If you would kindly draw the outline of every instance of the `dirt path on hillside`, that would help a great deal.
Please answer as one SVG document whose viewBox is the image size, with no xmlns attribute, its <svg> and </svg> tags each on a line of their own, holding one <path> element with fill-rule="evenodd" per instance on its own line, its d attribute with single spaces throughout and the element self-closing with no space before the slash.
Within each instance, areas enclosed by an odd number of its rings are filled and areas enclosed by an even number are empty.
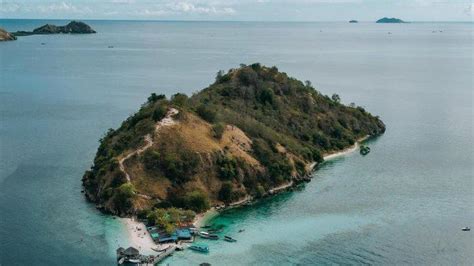
<svg viewBox="0 0 474 266">
<path fill-rule="evenodd" d="M 125 168 L 125 161 L 135 155 L 139 155 L 144 152 L 154 144 L 152 134 L 148 134 L 144 136 L 145 145 L 131 152 L 124 157 L 119 160 L 119 167 L 121 172 L 123 172 L 127 180 L 127 182 L 131 182 L 131 178 Z M 176 109 L 175 108 L 171 108 L 163 119 L 156 123 L 154 133 L 156 133 L 159 129 L 163 127 L 172 125 L 176 123 L 177 122 L 173 119 L 173 115 L 174 116 L 180 112 Z M 145 198 L 150 196 L 142 195 L 140 195 Z"/>
</svg>

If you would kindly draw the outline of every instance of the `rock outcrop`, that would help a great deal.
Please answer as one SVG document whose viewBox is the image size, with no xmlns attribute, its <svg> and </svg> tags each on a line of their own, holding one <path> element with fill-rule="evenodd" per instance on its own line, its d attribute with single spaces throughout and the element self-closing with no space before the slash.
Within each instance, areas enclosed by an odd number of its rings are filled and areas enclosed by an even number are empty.
<svg viewBox="0 0 474 266">
<path fill-rule="evenodd" d="M 0 41 L 7 41 L 16 40 L 16 37 L 10 33 L 5 30 L 1 28 L 0 29 Z"/>
<path fill-rule="evenodd" d="M 46 24 L 38 28 L 37 28 L 30 32 L 28 31 L 18 31 L 12 34 L 16 36 L 24 36 L 42 34 L 88 34 L 97 33 L 90 26 L 83 22 L 73 21 L 64 26 L 58 26 L 50 24 Z"/>
</svg>

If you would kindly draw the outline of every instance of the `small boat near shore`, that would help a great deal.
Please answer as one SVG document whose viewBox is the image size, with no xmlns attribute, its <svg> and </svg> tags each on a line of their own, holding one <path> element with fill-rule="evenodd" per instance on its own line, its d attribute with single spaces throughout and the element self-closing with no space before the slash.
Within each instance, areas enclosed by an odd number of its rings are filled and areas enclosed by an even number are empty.
<svg viewBox="0 0 474 266">
<path fill-rule="evenodd" d="M 363 145 L 361 145 L 360 148 L 360 154 L 365 156 L 366 155 L 370 152 L 370 147 Z"/>
<path fill-rule="evenodd" d="M 202 232 L 199 232 L 199 236 L 206 239 L 217 240 L 219 239 L 219 236 L 215 234 L 212 234 L 204 231 L 200 231 Z"/>
<path fill-rule="evenodd" d="M 228 242 L 236 242 L 237 240 L 229 236 L 224 236 L 224 240 Z"/>
<path fill-rule="evenodd" d="M 195 244 L 188 247 L 192 250 L 197 251 L 203 253 L 209 253 L 209 247 L 207 245 L 203 244 Z"/>
<path fill-rule="evenodd" d="M 471 230 L 470 227 L 464 227 L 460 229 L 463 231 L 470 231 Z"/>
</svg>

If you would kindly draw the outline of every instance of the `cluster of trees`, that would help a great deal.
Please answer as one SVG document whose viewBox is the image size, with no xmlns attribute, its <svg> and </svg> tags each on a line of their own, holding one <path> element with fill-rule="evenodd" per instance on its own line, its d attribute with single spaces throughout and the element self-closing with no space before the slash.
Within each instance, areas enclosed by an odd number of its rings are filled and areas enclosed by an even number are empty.
<svg viewBox="0 0 474 266">
<path fill-rule="evenodd" d="M 177 225 L 185 223 L 191 223 L 193 220 L 196 214 L 193 210 L 185 210 L 172 207 L 170 208 L 156 208 L 152 210 L 148 211 L 146 217 L 149 223 L 157 226 L 164 229 L 167 233 L 171 233 L 175 231 Z"/>
<path fill-rule="evenodd" d="M 174 206 L 185 209 L 189 209 L 199 213 L 204 211 L 210 208 L 210 203 L 209 196 L 201 190 L 195 190 L 188 192 L 184 191 L 179 187 L 174 187 L 168 194 L 168 199 L 171 205 Z"/>
<path fill-rule="evenodd" d="M 144 152 L 142 157 L 142 161 L 147 171 L 154 172 L 161 171 L 170 180 L 179 184 L 189 181 L 194 173 L 199 162 L 199 156 L 185 147 L 175 147 L 171 145 L 164 144 L 159 150 L 151 149 Z"/>
</svg>

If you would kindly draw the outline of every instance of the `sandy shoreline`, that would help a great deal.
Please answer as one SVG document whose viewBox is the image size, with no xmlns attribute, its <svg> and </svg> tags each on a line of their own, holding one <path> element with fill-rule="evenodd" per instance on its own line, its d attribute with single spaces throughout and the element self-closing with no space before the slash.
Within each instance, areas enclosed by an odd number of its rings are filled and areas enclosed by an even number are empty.
<svg viewBox="0 0 474 266">
<path fill-rule="evenodd" d="M 150 248 L 157 246 L 153 241 L 146 229 L 146 226 L 142 223 L 131 218 L 122 218 L 121 220 L 126 228 L 128 236 L 129 241 L 129 245 L 136 248 L 140 251 L 140 254 L 149 255 L 155 255 L 158 253 L 154 251 Z M 128 247 L 123 247 L 126 248 Z"/>
<path fill-rule="evenodd" d="M 361 138 L 356 141 L 354 145 L 343 150 L 333 153 L 328 154 L 323 157 L 325 161 L 334 159 L 335 158 L 351 153 L 357 150 L 357 148 L 359 148 L 360 143 L 368 139 L 369 137 L 370 136 L 366 136 L 362 138 Z"/>
</svg>

